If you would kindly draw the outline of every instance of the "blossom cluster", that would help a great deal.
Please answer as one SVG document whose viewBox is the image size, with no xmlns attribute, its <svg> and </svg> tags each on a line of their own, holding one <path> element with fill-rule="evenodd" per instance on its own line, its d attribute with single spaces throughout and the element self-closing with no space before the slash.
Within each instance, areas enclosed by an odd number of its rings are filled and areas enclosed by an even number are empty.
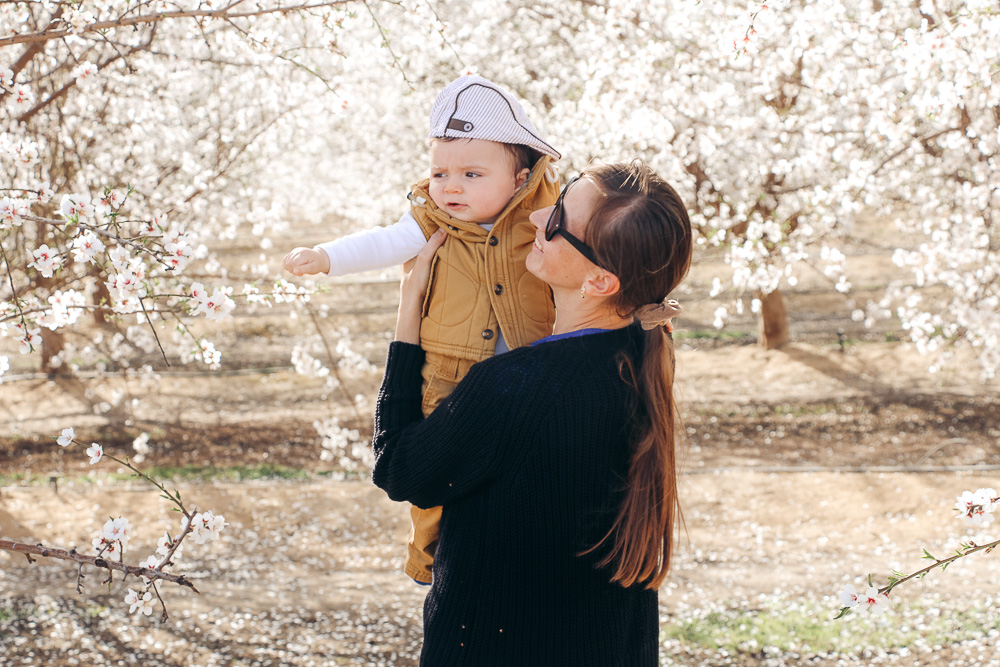
<svg viewBox="0 0 1000 667">
<path fill-rule="evenodd" d="M 229 316 L 234 309 L 236 304 L 230 297 L 232 293 L 232 287 L 223 286 L 214 288 L 210 295 L 201 282 L 195 282 L 191 287 L 190 294 L 192 298 L 190 305 L 190 314 L 195 315 L 204 315 L 210 320 L 222 320 Z"/>
<path fill-rule="evenodd" d="M 1000 506 L 1000 498 L 994 488 L 980 488 L 974 492 L 966 491 L 957 499 L 956 509 L 960 517 L 964 519 L 967 524 L 975 526 L 986 526 L 994 520 L 993 514 Z"/>
<path fill-rule="evenodd" d="M 842 607 L 854 611 L 869 611 L 876 616 L 881 616 L 892 606 L 887 593 L 881 591 L 870 583 L 860 594 L 853 585 L 847 584 L 839 596 Z"/>
<path fill-rule="evenodd" d="M 164 11 L 152 23 L 114 27 L 132 8 L 87 0 L 69 8 L 38 0 L 0 5 L 0 37 L 36 44 L 22 60 L 0 58 L 0 244 L 5 278 L 0 289 L 0 336 L 16 336 L 25 355 L 37 354 L 51 343 L 53 350 L 42 358 L 49 368 L 82 356 L 90 332 L 78 325 L 81 315 L 91 311 L 99 322 L 132 317 L 152 330 L 158 320 L 191 317 L 222 320 L 235 308 L 231 287 L 219 283 L 205 294 L 183 273 L 200 260 L 201 282 L 227 279 L 225 271 L 202 241 L 231 241 L 250 228 L 264 250 L 274 246 L 268 235 L 287 227 L 286 204 L 303 200 L 303 189 L 288 186 L 307 182 L 301 161 L 272 159 L 290 155 L 297 138 L 314 134 L 304 121 L 327 114 L 323 92 L 332 90 L 311 64 L 300 68 L 295 59 L 260 47 L 263 42 L 296 52 L 295 43 L 316 43 L 330 38 L 345 10 L 336 2 L 310 3 L 314 23 L 293 34 L 278 34 L 282 19 L 295 5 L 260 2 L 251 13 L 262 13 L 255 19 L 220 20 L 207 38 L 196 37 L 179 17 L 198 2 L 152 3 Z M 188 354 L 196 333 L 161 352 L 217 366 L 218 353 L 200 342 L 198 354 Z M 247 293 L 247 303 L 308 299 L 304 291 L 289 285 L 277 299 Z M 12 361 L 0 354 L 0 382 Z M 190 58 L 162 59 L 161 52 L 186 53 Z M 48 327 L 54 335 L 41 339 L 39 329 Z M 74 34 L 57 38 L 63 27 Z M 94 20 L 111 28 L 94 29 Z M 201 100 L 192 114 L 191 100 Z M 58 194 L 49 183 L 60 182 Z"/>
<path fill-rule="evenodd" d="M 321 460 L 335 462 L 345 471 L 356 471 L 369 470 L 375 465 L 372 451 L 368 444 L 362 441 L 358 430 L 341 426 L 338 418 L 330 418 L 323 420 L 317 420 L 312 423 L 322 439 L 322 445 Z"/>
<path fill-rule="evenodd" d="M 330 375 L 330 369 L 324 365 L 322 361 L 312 356 L 302 345 L 298 345 L 293 348 L 292 352 L 291 359 L 295 372 L 306 377 L 317 378 L 328 378 Z"/>
<path fill-rule="evenodd" d="M 128 545 L 129 533 L 129 522 L 127 518 L 120 517 L 114 519 L 110 519 L 105 523 L 101 532 L 93 539 L 92 544 L 98 555 L 106 554 L 123 556 Z"/>
<path fill-rule="evenodd" d="M 1000 544 L 1000 540 L 987 543 L 978 543 L 968 539 L 950 556 L 943 558 L 936 557 L 925 548 L 923 552 L 923 558 L 933 563 L 909 575 L 894 571 L 889 577 L 889 584 L 882 588 L 875 587 L 870 574 L 868 578 L 868 585 L 864 592 L 858 593 L 853 585 L 847 585 L 839 596 L 842 607 L 837 618 L 843 617 L 855 610 L 870 610 L 876 615 L 882 615 L 891 605 L 888 594 L 897 586 L 912 579 L 921 578 L 937 567 L 944 571 L 952 562 L 979 552 L 989 553 Z M 986 526 L 993 520 L 993 514 L 1000 506 L 1000 497 L 994 488 L 980 488 L 974 492 L 964 491 L 957 499 L 955 508 L 961 518 L 970 526 Z"/>
<path fill-rule="evenodd" d="M 189 513 L 180 501 L 180 495 L 176 491 L 171 493 L 136 468 L 128 459 L 122 460 L 109 456 L 116 462 L 123 465 L 161 490 L 164 497 L 174 503 L 183 515 L 179 532 L 175 538 L 166 532 L 159 538 L 156 550 L 138 565 L 145 571 L 140 576 L 145 586 L 140 592 L 129 588 L 124 600 L 130 607 L 130 613 L 151 614 L 154 596 L 159 599 L 154 578 L 146 575 L 146 570 L 163 572 L 165 567 L 175 564 L 181 557 L 184 540 L 189 534 L 196 544 L 205 544 L 218 539 L 227 525 L 224 516 L 210 511 Z M 107 557 L 123 564 L 133 528 L 126 517 L 108 518 L 92 541 L 92 545 L 99 557 Z M 76 442 L 75 428 L 64 428 L 55 439 L 58 445 L 65 448 Z M 86 451 L 92 465 L 98 463 L 106 456 L 100 443 L 92 443 Z M 133 441 L 133 447 L 141 456 L 149 452 L 148 434 L 143 433 Z"/>
</svg>

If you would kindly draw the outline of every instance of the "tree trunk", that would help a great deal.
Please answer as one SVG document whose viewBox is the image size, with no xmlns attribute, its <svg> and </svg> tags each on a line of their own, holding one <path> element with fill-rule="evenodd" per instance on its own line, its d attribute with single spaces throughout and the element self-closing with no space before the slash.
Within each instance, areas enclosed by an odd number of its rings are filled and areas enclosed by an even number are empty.
<svg viewBox="0 0 1000 667">
<path fill-rule="evenodd" d="M 759 343 L 769 350 L 777 348 L 790 341 L 789 334 L 787 313 L 780 290 L 776 290 L 767 294 L 758 291 L 757 296 L 761 302 L 761 314 L 759 334 Z"/>
<path fill-rule="evenodd" d="M 63 335 L 60 331 L 53 331 L 43 327 L 41 333 L 42 342 L 41 347 L 41 370 L 46 373 L 51 374 L 58 372 L 56 367 L 53 366 L 52 359 L 62 351 L 65 343 Z"/>
</svg>

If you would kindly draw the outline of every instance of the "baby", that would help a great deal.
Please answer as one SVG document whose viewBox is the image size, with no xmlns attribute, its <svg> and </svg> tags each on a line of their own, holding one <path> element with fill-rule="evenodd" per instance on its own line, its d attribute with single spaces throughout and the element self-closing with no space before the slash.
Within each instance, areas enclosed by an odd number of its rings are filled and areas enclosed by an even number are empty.
<svg viewBox="0 0 1000 667">
<path fill-rule="evenodd" d="M 435 257 L 421 324 L 420 338 L 426 357 L 423 372 L 423 409 L 425 416 L 445 399 L 474 363 L 499 353 L 528 344 L 552 333 L 554 309 L 547 285 L 527 272 L 524 263 L 537 231 L 528 219 L 531 212 L 554 204 L 558 196 L 558 175 L 551 163 L 561 155 L 539 135 L 517 99 L 501 87 L 479 76 L 464 76 L 452 82 L 437 97 L 430 116 L 430 177 L 414 185 L 409 192 L 410 210 L 393 226 L 364 231 L 312 248 L 295 248 L 284 257 L 284 269 L 296 275 L 317 274 L 341 275 L 399 265 L 415 256 L 434 232 L 443 228 L 449 235 Z M 429 583 L 442 508 L 411 508 L 412 527 L 405 573 L 420 583 Z"/>
</svg>

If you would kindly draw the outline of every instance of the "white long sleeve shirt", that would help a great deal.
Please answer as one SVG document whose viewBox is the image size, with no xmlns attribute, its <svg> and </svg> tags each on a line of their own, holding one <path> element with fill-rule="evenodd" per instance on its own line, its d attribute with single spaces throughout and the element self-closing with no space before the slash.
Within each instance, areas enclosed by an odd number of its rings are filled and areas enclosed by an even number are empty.
<svg viewBox="0 0 1000 667">
<path fill-rule="evenodd" d="M 395 224 L 385 227 L 378 227 L 356 232 L 344 237 L 318 245 L 329 256 L 331 269 L 327 275 L 340 276 L 397 266 L 416 256 L 426 243 L 426 239 L 419 225 L 409 210 Z"/>
<path fill-rule="evenodd" d="M 388 268 L 400 265 L 416 256 L 426 243 L 426 239 L 419 225 L 410 211 L 406 211 L 397 222 L 390 226 L 373 228 L 357 232 L 316 246 L 328 255 L 330 262 L 330 270 L 327 275 L 338 276 Z M 495 355 L 509 350 L 501 330 L 496 344 Z M 482 225 L 485 229 L 490 229 L 493 225 Z"/>
</svg>

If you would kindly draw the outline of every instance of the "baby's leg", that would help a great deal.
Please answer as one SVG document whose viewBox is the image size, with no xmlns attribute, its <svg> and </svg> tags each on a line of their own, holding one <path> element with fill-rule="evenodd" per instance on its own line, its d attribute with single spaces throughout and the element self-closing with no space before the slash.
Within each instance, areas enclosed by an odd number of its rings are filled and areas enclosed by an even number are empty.
<svg viewBox="0 0 1000 667">
<path fill-rule="evenodd" d="M 432 578 L 431 574 L 433 561 L 438 539 L 441 511 L 440 507 L 422 509 L 411 505 L 411 529 L 408 546 L 408 554 L 404 572 L 419 583 L 430 584 Z M 450 358 L 428 352 L 422 372 L 424 380 L 422 409 L 425 416 L 429 415 L 454 389 L 475 362 L 469 360 Z"/>
</svg>

